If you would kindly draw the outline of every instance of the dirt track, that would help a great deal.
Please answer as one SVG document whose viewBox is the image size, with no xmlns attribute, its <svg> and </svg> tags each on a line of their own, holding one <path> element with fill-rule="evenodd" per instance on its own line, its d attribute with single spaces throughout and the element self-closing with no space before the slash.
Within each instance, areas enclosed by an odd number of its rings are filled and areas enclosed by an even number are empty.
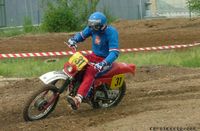
<svg viewBox="0 0 200 131">
<path fill-rule="evenodd" d="M 200 129 L 199 107 L 200 107 L 200 69 L 192 69 L 171 67 L 153 66 L 151 67 L 140 67 L 137 72 L 138 75 L 133 78 L 129 76 L 127 79 L 127 83 L 128 89 L 125 97 L 119 106 L 111 109 L 103 110 L 92 110 L 90 106 L 86 105 L 81 106 L 80 110 L 73 112 L 67 105 L 67 103 L 64 99 L 60 99 L 59 103 L 56 109 L 47 119 L 35 122 L 25 123 L 22 117 L 22 109 L 26 100 L 35 90 L 39 89 L 39 83 L 37 79 L 29 79 L 13 81 L 8 80 L 4 81 L 5 86 L 1 85 L 0 102 L 1 106 L 0 111 L 0 124 L 1 130 L 72 130 L 76 130 L 80 129 L 85 130 L 100 130 L 98 131 L 107 130 L 118 130 L 122 131 L 126 130 L 141 131 L 149 131 L 151 127 L 195 127 L 196 129 Z"/>
<path fill-rule="evenodd" d="M 94 110 L 86 104 L 81 105 L 81 109 L 75 112 L 70 110 L 65 99 L 61 98 L 55 111 L 46 119 L 40 121 L 25 123 L 22 117 L 22 112 L 26 99 L 35 91 L 39 89 L 41 83 L 36 78 L 19 80 L 4 80 L 0 79 L 0 130 L 4 130 L 8 131 L 13 130 L 80 130 L 118 131 L 151 131 L 150 127 L 195 127 L 195 130 L 200 130 L 200 115 L 199 111 L 200 105 L 200 69 L 157 66 L 138 67 L 137 72 L 135 77 L 127 76 L 127 92 L 122 102 L 115 108 L 104 110 Z M 159 45 L 169 44 L 192 43 L 195 41 L 200 41 L 199 34 L 200 36 L 200 20 L 189 21 L 180 19 L 182 20 L 163 20 L 134 22 L 130 21 L 117 22 L 115 24 L 120 32 L 121 47 L 139 47 Z M 63 50 L 66 46 L 61 43 L 68 37 L 65 33 L 61 34 L 53 34 L 33 36 L 23 36 L 6 39 L 0 39 L 0 52 L 3 53 L 30 52 Z M 81 50 L 86 48 L 89 49 L 89 44 L 79 46 Z"/>
</svg>

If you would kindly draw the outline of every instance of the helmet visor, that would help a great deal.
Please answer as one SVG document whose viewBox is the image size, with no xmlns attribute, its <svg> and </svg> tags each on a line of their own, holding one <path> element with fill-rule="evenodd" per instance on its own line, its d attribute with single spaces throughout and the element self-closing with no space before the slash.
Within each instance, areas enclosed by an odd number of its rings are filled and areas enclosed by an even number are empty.
<svg viewBox="0 0 200 131">
<path fill-rule="evenodd" d="M 99 20 L 88 20 L 88 24 L 89 28 L 90 28 L 97 31 L 100 30 L 101 26 L 101 21 Z"/>
</svg>

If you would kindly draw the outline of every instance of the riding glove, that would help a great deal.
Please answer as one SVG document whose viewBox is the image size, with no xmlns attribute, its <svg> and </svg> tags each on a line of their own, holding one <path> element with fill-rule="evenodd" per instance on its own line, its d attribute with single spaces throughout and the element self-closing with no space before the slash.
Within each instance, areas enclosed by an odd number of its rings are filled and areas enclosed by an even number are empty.
<svg viewBox="0 0 200 131">
<path fill-rule="evenodd" d="M 77 47 L 77 44 L 76 46 L 77 42 L 74 38 L 70 38 L 67 43 L 68 46 L 71 47 Z"/>
<path fill-rule="evenodd" d="M 99 71 L 102 71 L 103 70 L 106 65 L 107 67 L 107 62 L 106 61 L 102 61 L 102 62 L 95 64 L 94 67 L 96 69 Z"/>
</svg>

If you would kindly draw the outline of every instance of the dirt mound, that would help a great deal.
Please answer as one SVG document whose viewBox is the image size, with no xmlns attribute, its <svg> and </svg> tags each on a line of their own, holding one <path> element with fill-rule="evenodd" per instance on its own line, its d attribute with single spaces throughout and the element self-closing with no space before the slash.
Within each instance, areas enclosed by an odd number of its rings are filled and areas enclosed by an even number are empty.
<svg viewBox="0 0 200 131">
<path fill-rule="evenodd" d="M 192 43 L 196 41 L 200 42 L 199 33 L 200 35 L 200 19 L 192 19 L 194 20 L 186 19 L 160 19 L 158 20 L 153 20 L 131 21 L 120 21 L 113 23 L 119 31 L 120 48 L 127 48 L 155 46 L 165 45 L 182 44 L 188 44 Z M 22 53 L 37 52 L 58 51 L 62 51 L 69 50 L 63 42 L 72 36 L 65 33 L 49 33 L 47 34 L 35 35 L 31 35 L 21 36 L 3 39 L 0 39 L 0 53 Z M 91 49 L 91 39 L 87 39 L 84 43 L 79 45 L 79 50 L 86 50 Z"/>
<path fill-rule="evenodd" d="M 139 20 L 141 21 L 135 20 L 136 21 L 130 20 L 121 20 L 117 21 L 112 24 L 113 25 L 119 30 L 130 30 L 130 28 L 137 31 L 141 31 L 152 30 L 152 31 L 159 30 L 175 29 L 184 28 L 188 28 L 193 27 L 195 28 L 200 26 L 200 20 L 199 18 L 189 19 L 183 18 L 179 18 L 181 19 L 163 19 L 145 20 Z"/>
</svg>

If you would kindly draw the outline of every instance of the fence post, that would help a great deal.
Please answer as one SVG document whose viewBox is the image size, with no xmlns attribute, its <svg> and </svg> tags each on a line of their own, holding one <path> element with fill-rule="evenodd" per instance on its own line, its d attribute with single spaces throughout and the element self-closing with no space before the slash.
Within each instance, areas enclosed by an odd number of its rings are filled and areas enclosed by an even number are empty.
<svg viewBox="0 0 200 131">
<path fill-rule="evenodd" d="M 189 4 L 189 17 L 191 21 L 192 16 L 192 12 L 190 8 L 190 1 Z"/>
</svg>

